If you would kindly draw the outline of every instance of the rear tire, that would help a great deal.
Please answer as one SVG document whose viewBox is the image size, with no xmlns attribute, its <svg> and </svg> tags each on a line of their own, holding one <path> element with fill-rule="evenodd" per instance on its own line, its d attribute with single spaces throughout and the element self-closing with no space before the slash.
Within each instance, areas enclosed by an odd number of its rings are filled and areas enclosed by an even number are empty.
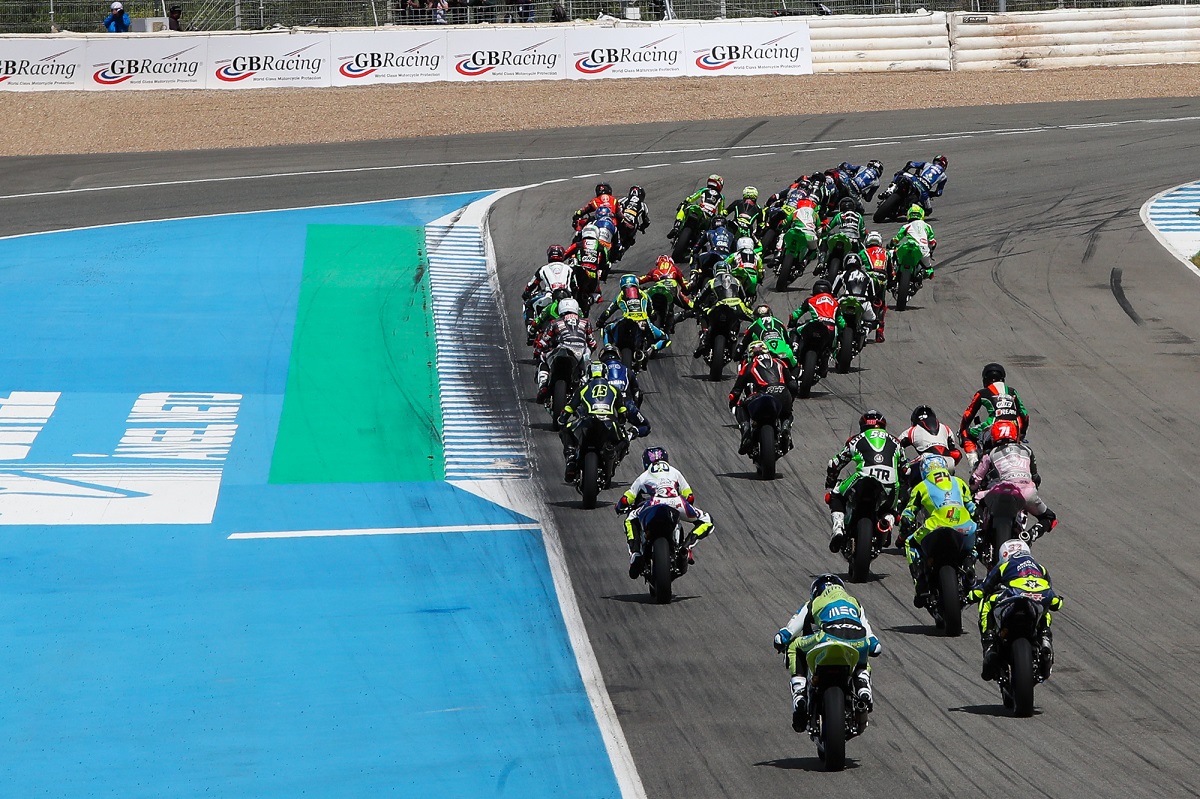
<svg viewBox="0 0 1200 799">
<path fill-rule="evenodd" d="M 721 379 L 725 362 L 726 338 L 725 334 L 715 334 L 712 338 L 711 351 L 710 349 L 709 379 L 715 382 Z"/>
<path fill-rule="evenodd" d="M 824 691 L 822 699 L 821 738 L 823 745 L 825 767 L 827 771 L 840 771 L 845 769 L 845 745 L 846 741 L 845 718 L 845 696 L 842 686 L 828 686 Z"/>
<path fill-rule="evenodd" d="M 672 250 L 672 258 L 677 261 L 681 261 L 687 253 L 690 247 L 694 233 L 692 224 L 688 223 L 681 228 Z"/>
<path fill-rule="evenodd" d="M 762 425 L 759 429 L 759 449 L 758 466 L 763 480 L 773 480 L 776 475 L 776 434 L 774 425 Z"/>
<path fill-rule="evenodd" d="M 869 575 L 874 529 L 874 523 L 872 519 L 866 517 L 859 519 L 855 532 L 855 544 L 854 551 L 850 565 L 850 578 L 852 582 L 864 582 Z"/>
<path fill-rule="evenodd" d="M 848 320 L 846 324 L 839 332 L 839 336 L 836 369 L 839 374 L 845 374 L 849 372 L 854 354 L 854 347 L 855 331 Z"/>
<path fill-rule="evenodd" d="M 552 402 L 551 406 L 552 418 L 552 430 L 558 431 L 560 426 L 558 421 L 566 405 L 567 399 L 567 385 L 566 380 L 559 379 L 554 382 L 552 390 Z"/>
<path fill-rule="evenodd" d="M 901 311 L 906 310 L 912 276 L 912 273 L 906 269 L 900 269 L 897 281 L 897 285 L 895 311 Z"/>
<path fill-rule="evenodd" d="M 899 194 L 895 193 L 882 201 L 873 214 L 873 220 L 877 223 L 882 223 L 890 221 L 900 203 L 900 199 Z"/>
<path fill-rule="evenodd" d="M 1029 717 L 1033 715 L 1034 707 L 1034 684 L 1032 646 L 1030 641 L 1025 638 L 1018 638 L 1012 642 L 1010 652 L 1011 660 L 1011 681 L 1010 685 L 1014 704 L 1014 715 L 1018 717 Z"/>
<path fill-rule="evenodd" d="M 799 386 L 799 396 L 802 398 L 808 398 L 811 392 L 811 388 L 816 379 L 817 352 L 810 350 L 804 354 L 803 369 Z"/>
<path fill-rule="evenodd" d="M 622 362 L 630 369 L 634 369 L 633 350 L 627 347 L 622 347 L 619 351 L 619 355 Z"/>
<path fill-rule="evenodd" d="M 672 599 L 671 552 L 670 542 L 667 538 L 661 537 L 654 541 L 652 549 L 652 568 L 653 594 L 657 604 L 669 604 Z"/>
<path fill-rule="evenodd" d="M 959 595 L 959 583 L 957 571 L 951 565 L 942 565 L 938 572 L 938 580 L 941 605 L 941 613 L 944 623 L 945 635 L 952 637 L 959 636 L 962 632 L 962 605 Z"/>
<path fill-rule="evenodd" d="M 786 291 L 791 281 L 791 272 L 794 262 L 794 258 L 789 251 L 785 251 L 779 269 L 775 288 L 777 292 L 782 292 Z"/>
<path fill-rule="evenodd" d="M 583 454 L 581 473 L 581 480 L 582 504 L 585 509 L 595 509 L 599 491 L 598 482 L 598 471 L 599 461 L 598 454 L 592 450 Z"/>
<path fill-rule="evenodd" d="M 1009 517 L 1003 517 L 997 516 L 992 518 L 991 539 L 993 544 L 994 558 L 995 563 L 999 561 L 1001 545 L 1012 536 L 1013 520 Z"/>
</svg>

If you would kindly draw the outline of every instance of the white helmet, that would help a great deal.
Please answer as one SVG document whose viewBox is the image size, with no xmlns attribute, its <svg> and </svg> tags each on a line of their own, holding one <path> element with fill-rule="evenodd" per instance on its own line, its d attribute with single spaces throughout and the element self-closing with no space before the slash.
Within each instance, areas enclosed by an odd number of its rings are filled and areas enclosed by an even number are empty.
<svg viewBox="0 0 1200 799">
<path fill-rule="evenodd" d="M 1031 551 L 1027 543 L 1018 539 L 1010 539 L 1002 544 L 999 550 L 999 559 L 1000 563 L 1005 563 L 1011 558 L 1017 555 L 1030 555 Z"/>
<path fill-rule="evenodd" d="M 742 251 L 747 250 L 751 251 L 755 249 L 754 244 L 754 240 L 750 237 L 744 237 L 737 239 L 737 250 Z"/>
<path fill-rule="evenodd" d="M 558 310 L 561 317 L 569 314 L 581 315 L 581 308 L 577 300 L 569 297 L 560 301 L 558 305 Z"/>
<path fill-rule="evenodd" d="M 600 239 L 600 230 L 595 224 L 587 224 L 581 231 L 581 238 L 585 239 L 589 238 L 596 239 Z"/>
<path fill-rule="evenodd" d="M 865 242 L 866 246 L 882 246 L 882 235 L 877 231 L 871 231 L 866 234 Z"/>
</svg>

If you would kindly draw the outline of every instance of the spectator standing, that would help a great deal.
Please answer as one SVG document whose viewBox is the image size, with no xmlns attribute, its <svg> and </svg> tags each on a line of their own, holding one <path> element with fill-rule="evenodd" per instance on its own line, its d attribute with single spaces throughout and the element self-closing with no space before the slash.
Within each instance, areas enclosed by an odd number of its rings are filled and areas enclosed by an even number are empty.
<svg viewBox="0 0 1200 799">
<path fill-rule="evenodd" d="M 447 12 L 449 8 L 448 0 L 437 0 L 434 10 L 434 24 L 444 25 L 447 24 Z"/>
<path fill-rule="evenodd" d="M 131 21 L 129 15 L 124 10 L 121 2 L 112 2 L 110 9 L 110 13 L 104 20 L 102 24 L 108 32 L 121 33 L 129 32 L 131 28 Z"/>
<path fill-rule="evenodd" d="M 570 16 L 567 11 L 561 0 L 557 0 L 553 6 L 551 14 L 551 21 L 557 23 L 567 22 L 570 21 Z"/>
<path fill-rule="evenodd" d="M 181 22 L 182 7 L 178 5 L 174 5 L 169 9 L 168 16 L 168 29 L 172 31 L 176 31 L 183 32 Z"/>
</svg>

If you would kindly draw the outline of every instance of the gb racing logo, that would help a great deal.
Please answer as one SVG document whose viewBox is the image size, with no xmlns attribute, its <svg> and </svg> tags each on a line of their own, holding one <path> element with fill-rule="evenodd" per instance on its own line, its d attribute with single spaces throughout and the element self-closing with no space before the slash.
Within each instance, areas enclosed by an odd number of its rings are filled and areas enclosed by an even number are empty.
<svg viewBox="0 0 1200 799">
<path fill-rule="evenodd" d="M 314 43 L 281 56 L 265 55 L 239 55 L 227 61 L 221 61 L 222 65 L 215 72 L 217 79 L 230 83 L 242 81 L 260 72 L 304 72 L 315 75 L 320 72 L 324 59 L 320 58 L 300 58 L 300 54 L 318 44 Z"/>
<path fill-rule="evenodd" d="M 181 57 L 196 47 L 192 46 L 182 51 L 158 58 L 132 59 L 116 59 L 101 66 L 93 75 L 93 79 L 96 83 L 106 86 L 114 86 L 138 77 L 152 79 L 164 76 L 178 76 L 183 75 L 191 78 L 195 77 L 200 68 L 200 61 L 184 61 Z"/>
<path fill-rule="evenodd" d="M 338 70 L 341 75 L 350 79 L 362 79 L 381 69 L 395 69 L 414 70 L 419 69 L 435 72 L 440 68 L 442 56 L 437 54 L 426 54 L 418 51 L 439 40 L 435 39 L 423 43 L 398 53 L 365 52 L 341 57 L 342 62 Z"/>
<path fill-rule="evenodd" d="M 499 67 L 542 67 L 547 71 L 555 68 L 558 60 L 558 53 L 540 53 L 535 50 L 554 39 L 547 39 L 524 48 L 518 51 L 506 50 L 479 50 L 466 55 L 455 56 L 459 59 L 454 68 L 459 74 L 469 77 L 478 77 Z"/>
<path fill-rule="evenodd" d="M 744 44 L 723 44 L 695 51 L 699 54 L 695 62 L 697 67 L 709 71 L 722 70 L 741 61 L 755 60 L 760 61 L 782 61 L 794 63 L 799 61 L 804 49 L 798 46 L 790 47 L 777 45 L 781 41 L 795 34 L 791 33 L 757 45 Z"/>
<path fill-rule="evenodd" d="M 673 49 L 658 49 L 658 45 L 676 35 L 672 35 L 646 44 L 636 48 L 595 48 L 584 53 L 575 53 L 583 56 L 575 62 L 574 67 L 578 72 L 586 74 L 600 74 L 620 64 L 666 64 L 674 67 L 679 58 L 680 51 Z"/>
</svg>

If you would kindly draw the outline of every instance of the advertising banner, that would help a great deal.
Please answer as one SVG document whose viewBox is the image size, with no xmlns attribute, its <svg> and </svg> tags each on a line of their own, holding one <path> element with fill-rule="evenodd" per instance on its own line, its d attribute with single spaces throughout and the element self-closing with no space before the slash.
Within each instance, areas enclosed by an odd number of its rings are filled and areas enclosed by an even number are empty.
<svg viewBox="0 0 1200 799">
<path fill-rule="evenodd" d="M 520 26 L 488 26 L 486 30 L 466 29 L 447 30 L 447 52 L 449 59 L 448 79 L 458 81 L 521 80 L 561 79 L 565 77 L 563 29 L 549 28 L 528 28 Z"/>
<path fill-rule="evenodd" d="M 83 88 L 91 90 L 115 89 L 126 90 L 205 88 L 206 70 L 209 36 L 150 37 L 146 36 L 107 36 L 88 38 L 86 48 L 86 73 Z"/>
<path fill-rule="evenodd" d="M 322 87 L 331 85 L 330 67 L 331 37 L 325 33 L 297 34 L 216 35 L 210 38 L 206 87 L 210 89 L 229 88 Z"/>
<path fill-rule="evenodd" d="M 694 76 L 730 74 L 813 74 L 811 46 L 808 23 L 801 21 L 773 21 L 748 24 L 716 23 L 688 26 L 685 31 L 688 52 L 686 62 L 687 74 Z"/>
<path fill-rule="evenodd" d="M 403 83 L 447 80 L 446 35 L 444 31 L 427 28 L 418 30 L 405 29 L 376 32 L 349 32 L 332 34 L 332 82 L 334 86 L 344 86 L 380 83 Z"/>
<path fill-rule="evenodd" d="M 0 90 L 16 90 L 39 91 L 83 88 L 85 76 L 85 41 L 81 39 L 14 39 L 0 39 Z"/>
<path fill-rule="evenodd" d="M 686 74 L 685 59 L 687 53 L 684 32 L 680 26 L 629 28 L 571 28 L 565 30 L 566 77 L 584 79 L 627 77 L 663 77 L 682 76 Z"/>
</svg>

